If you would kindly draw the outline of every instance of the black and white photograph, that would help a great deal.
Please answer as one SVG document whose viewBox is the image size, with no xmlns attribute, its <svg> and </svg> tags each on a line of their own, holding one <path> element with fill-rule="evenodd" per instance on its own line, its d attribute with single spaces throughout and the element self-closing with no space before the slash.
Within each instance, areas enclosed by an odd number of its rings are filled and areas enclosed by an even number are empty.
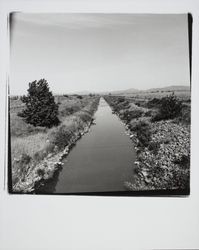
<svg viewBox="0 0 199 250">
<path fill-rule="evenodd" d="M 130 195 L 190 195 L 190 142 L 191 110 L 191 14 L 163 14 L 69 13 L 36 13 L 14 12 L 9 15 L 10 39 L 9 111 L 9 162 L 8 167 L 9 177 L 8 184 L 10 193 L 23 194 L 45 194 Z"/>
<path fill-rule="evenodd" d="M 198 113 L 199 99 L 199 1 L 194 0 L 50 0 L 0 0 L 0 142 L 0 250 L 162 250 L 199 249 L 199 168 L 198 161 L 199 119 Z"/>
</svg>

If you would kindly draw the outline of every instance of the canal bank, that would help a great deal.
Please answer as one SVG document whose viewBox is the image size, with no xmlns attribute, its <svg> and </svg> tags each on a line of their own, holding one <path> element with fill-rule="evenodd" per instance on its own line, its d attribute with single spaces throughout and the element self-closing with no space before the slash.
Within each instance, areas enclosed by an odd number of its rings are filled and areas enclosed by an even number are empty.
<svg viewBox="0 0 199 250">
<path fill-rule="evenodd" d="M 35 158 L 29 158 L 29 162 L 23 160 L 25 159 L 14 159 L 18 164 L 19 170 L 23 170 L 24 172 L 15 171 L 17 175 L 13 175 L 15 182 L 10 183 L 10 192 L 15 193 L 46 193 L 46 188 L 50 182 L 56 180 L 55 176 L 59 173 L 62 168 L 63 163 L 63 159 L 68 155 L 72 148 L 76 145 L 77 141 L 81 139 L 82 136 L 88 132 L 90 127 L 93 123 L 93 117 L 97 109 L 99 102 L 100 97 L 95 95 L 85 107 L 71 115 L 64 118 L 59 126 L 55 126 L 47 131 L 43 149 L 35 153 Z M 45 186 L 45 192 L 42 191 Z M 17 181 L 16 177 L 20 177 Z M 51 191 L 47 193 L 53 193 Z"/>
<path fill-rule="evenodd" d="M 95 114 L 95 125 L 91 126 L 89 133 L 88 133 L 78 141 L 65 160 L 63 160 L 63 165 L 62 169 L 51 183 L 48 183 L 48 187 L 41 188 L 43 193 L 53 192 L 54 193 L 70 193 L 93 192 L 101 192 L 126 191 L 124 184 L 127 181 L 132 181 L 133 175 L 133 163 L 136 159 L 136 155 L 131 140 L 126 134 L 124 125 L 115 114 L 112 114 L 112 110 L 105 100 L 101 98 L 98 108 Z"/>
</svg>

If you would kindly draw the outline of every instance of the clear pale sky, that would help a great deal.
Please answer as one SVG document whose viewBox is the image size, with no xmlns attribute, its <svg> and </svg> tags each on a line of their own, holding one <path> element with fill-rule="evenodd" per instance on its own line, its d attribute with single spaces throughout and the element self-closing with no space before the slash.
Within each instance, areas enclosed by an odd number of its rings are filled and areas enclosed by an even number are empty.
<svg viewBox="0 0 199 250">
<path fill-rule="evenodd" d="M 106 91 L 127 89 L 131 88 L 144 89 L 169 86 L 170 85 L 189 85 L 188 27 L 186 14 L 161 15 L 137 14 L 32 14 L 18 13 L 13 15 L 14 24 L 12 30 L 10 82 L 11 94 L 25 94 L 28 87 L 28 83 L 38 79 L 44 78 L 49 82 L 50 88 L 54 93 L 66 93 L 82 91 Z"/>
</svg>

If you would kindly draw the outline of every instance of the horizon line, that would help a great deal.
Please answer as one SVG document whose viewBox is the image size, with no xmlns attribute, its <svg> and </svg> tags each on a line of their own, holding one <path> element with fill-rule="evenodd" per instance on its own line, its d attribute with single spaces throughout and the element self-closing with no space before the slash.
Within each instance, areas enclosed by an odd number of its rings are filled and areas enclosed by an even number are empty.
<svg viewBox="0 0 199 250">
<path fill-rule="evenodd" d="M 191 91 L 191 85 L 190 83 L 187 85 L 167 85 L 163 87 L 153 87 L 145 89 L 137 89 L 132 87 L 132 88 L 117 90 L 112 90 L 96 91 L 82 90 L 71 92 L 72 91 L 68 92 L 63 92 L 61 93 L 55 92 L 51 90 L 50 91 L 55 95 L 62 95 L 66 94 L 71 95 L 75 95 L 79 93 L 80 95 L 97 94 L 111 92 L 109 93 L 114 92 L 127 91 L 133 89 L 135 90 L 135 93 L 139 92 L 152 90 L 155 89 L 160 89 L 160 90 L 165 88 L 172 87 L 189 87 Z M 10 96 L 21 96 L 26 94 L 11 94 L 11 90 L 10 92 Z M 81 92 L 85 92 L 88 94 L 81 94 Z"/>
</svg>

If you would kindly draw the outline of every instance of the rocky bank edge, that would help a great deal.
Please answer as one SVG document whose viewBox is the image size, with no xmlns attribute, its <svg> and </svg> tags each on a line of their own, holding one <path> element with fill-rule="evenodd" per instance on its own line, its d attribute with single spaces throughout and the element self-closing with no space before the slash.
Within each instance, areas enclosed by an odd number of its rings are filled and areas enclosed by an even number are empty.
<svg viewBox="0 0 199 250">
<path fill-rule="evenodd" d="M 152 142 L 157 142 L 159 145 L 159 150 L 155 153 L 146 147 L 145 150 L 140 150 L 138 145 L 139 141 L 136 137 L 136 135 L 131 132 L 128 132 L 135 146 L 135 150 L 138 152 L 137 161 L 133 163 L 136 165 L 136 175 L 134 183 L 126 182 L 125 186 L 131 190 L 175 190 L 182 189 L 180 190 L 188 189 L 189 184 L 189 180 L 190 170 L 189 162 L 185 163 L 189 166 L 182 166 L 182 160 L 184 156 L 186 156 L 185 161 L 190 157 L 190 133 L 188 129 L 184 126 L 176 124 L 170 120 L 168 121 L 164 121 L 156 122 L 151 126 L 152 136 Z"/>
<path fill-rule="evenodd" d="M 13 184 L 12 191 L 14 193 L 34 193 L 42 186 L 40 185 L 45 185 L 45 182 L 50 179 L 54 177 L 55 173 L 60 170 L 61 170 L 63 164 L 62 160 L 69 154 L 70 150 L 74 147 L 76 143 L 84 134 L 88 133 L 91 126 L 91 125 L 95 124 L 93 116 L 96 111 L 98 106 L 99 101 L 93 111 L 93 115 L 90 121 L 86 122 L 83 123 L 83 129 L 79 129 L 72 135 L 71 139 L 67 142 L 67 146 L 63 150 L 59 152 L 55 150 L 53 153 L 49 153 L 40 163 L 35 166 L 30 167 L 27 173 L 25 180 L 19 180 L 14 186 Z"/>
<path fill-rule="evenodd" d="M 135 175 L 134 182 L 125 182 L 124 184 L 127 189 L 133 191 L 162 190 L 185 190 L 189 189 L 190 171 L 190 125 L 176 124 L 173 120 L 161 121 L 150 123 L 150 117 L 142 117 L 134 119 L 128 122 L 120 112 L 116 111 L 113 103 L 109 102 L 112 109 L 118 116 L 125 125 L 127 133 L 132 141 L 137 154 L 137 160 L 134 162 L 135 166 Z M 147 147 L 143 148 L 139 146 L 140 144 L 136 132 L 131 131 L 131 127 L 130 123 L 138 122 L 142 120 L 149 122 L 150 126 L 149 128 L 151 132 L 151 142 L 159 144 L 157 151 L 151 150 Z M 134 105 L 136 109 L 141 109 L 136 105 Z"/>
</svg>

